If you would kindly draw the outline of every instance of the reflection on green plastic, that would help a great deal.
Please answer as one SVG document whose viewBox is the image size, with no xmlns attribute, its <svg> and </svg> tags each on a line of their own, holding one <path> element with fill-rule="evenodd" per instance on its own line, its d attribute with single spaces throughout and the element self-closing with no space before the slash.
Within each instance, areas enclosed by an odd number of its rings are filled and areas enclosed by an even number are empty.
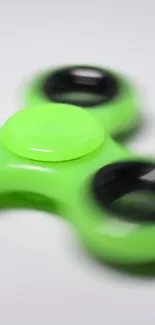
<svg viewBox="0 0 155 325">
<path fill-rule="evenodd" d="M 105 125 L 108 132 L 113 135 L 116 136 L 127 133 L 137 127 L 140 123 L 140 118 L 139 113 L 137 109 L 137 95 L 133 87 L 128 80 L 120 75 L 113 71 L 110 71 L 115 77 L 120 85 L 120 92 L 118 96 L 113 100 L 109 102 L 94 107 L 90 109 L 87 108 L 90 112 L 101 125 L 101 126 Z M 43 104 L 49 102 L 49 100 L 44 94 L 42 90 L 42 86 L 46 77 L 51 73 L 57 71 L 63 67 L 57 67 L 50 70 L 46 71 L 42 73 L 36 77 L 29 83 L 26 93 L 24 101 L 26 102 L 26 106 L 31 106 Z M 93 95 L 89 94 L 90 98 Z M 87 98 L 88 100 L 88 93 Z M 80 96 L 80 94 L 77 95 Z"/>
<path fill-rule="evenodd" d="M 131 160 L 136 159 L 125 148 L 118 144 L 107 135 L 105 129 L 101 137 L 100 127 L 92 117 L 90 118 L 89 113 L 78 108 L 72 106 L 72 114 L 67 113 L 70 107 L 62 105 L 56 105 L 50 107 L 44 104 L 37 107 L 29 108 L 15 113 L 4 125 L 1 130 L 0 137 L 0 157 L 1 155 L 0 168 L 1 175 L 0 190 L 1 193 L 7 193 L 9 201 L 7 205 L 15 207 L 18 206 L 18 195 L 20 200 L 20 206 L 32 208 L 34 203 L 36 204 L 36 209 L 45 209 L 45 211 L 55 211 L 63 216 L 70 221 L 81 241 L 87 248 L 90 252 L 98 257 L 114 262 L 129 263 L 135 263 L 148 261 L 155 258 L 155 225 L 141 225 L 121 220 L 100 207 L 93 197 L 92 190 L 92 180 L 94 175 L 98 169 L 114 161 L 127 160 Z M 49 145 L 48 149 L 51 150 L 53 143 L 57 152 L 48 154 L 43 151 L 31 151 L 30 147 L 46 149 L 47 144 Z M 54 126 L 54 120 L 58 128 L 58 118 L 60 115 L 61 127 L 60 133 Z M 90 135 L 90 127 L 92 127 L 94 134 Z M 62 119 L 61 113 L 62 109 L 65 112 Z M 86 140 L 77 138 L 82 135 Z M 78 128 L 74 122 L 74 118 L 78 124 Z M 75 148 L 72 152 L 73 147 L 76 147 L 76 155 Z M 64 147 L 66 151 L 64 156 Z M 87 121 L 88 125 L 84 125 Z M 4 209 L 4 201 L 2 205 Z"/>
<path fill-rule="evenodd" d="M 61 104 L 55 105 L 56 104 L 46 103 L 48 104 L 41 105 L 36 108 L 30 109 L 28 108 L 23 111 L 18 112 L 10 119 L 6 122 L 2 132 L 3 140 L 8 149 L 16 153 L 21 156 L 35 160 L 46 161 L 65 161 L 81 157 L 95 150 L 100 146 L 104 139 L 104 134 L 97 122 L 92 117 L 92 116 L 85 111 L 75 106 Z"/>
</svg>

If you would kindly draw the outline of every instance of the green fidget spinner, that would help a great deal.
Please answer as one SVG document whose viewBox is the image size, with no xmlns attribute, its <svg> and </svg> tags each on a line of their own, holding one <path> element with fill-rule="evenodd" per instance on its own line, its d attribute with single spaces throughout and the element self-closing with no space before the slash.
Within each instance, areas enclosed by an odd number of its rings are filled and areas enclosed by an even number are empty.
<svg viewBox="0 0 155 325">
<path fill-rule="evenodd" d="M 50 102 L 70 104 L 82 107 L 91 113 L 112 135 L 117 136 L 128 133 L 138 125 L 140 120 L 137 108 L 137 98 L 134 89 L 128 80 L 115 72 L 110 70 L 97 67 L 80 65 L 73 66 L 58 67 L 40 74 L 31 81 L 28 87 L 26 95 L 26 105 L 31 106 L 43 104 Z"/>
<path fill-rule="evenodd" d="M 154 175 L 155 165 L 141 159 L 137 159 L 122 146 L 114 141 L 101 123 L 88 111 L 73 105 L 51 103 L 45 100 L 40 100 L 36 104 L 17 112 L 11 117 L 6 122 L 1 128 L 0 137 L 0 148 L 1 160 L 0 164 L 1 176 L 0 188 L 2 193 L 21 193 L 21 206 L 26 198 L 33 201 L 33 197 L 29 193 L 37 195 L 36 208 L 39 200 L 46 210 L 46 200 L 51 203 L 50 209 L 63 216 L 71 223 L 84 246 L 93 254 L 100 258 L 119 263 L 136 263 L 149 261 L 155 258 L 155 241 L 154 206 L 150 207 L 150 201 L 154 193 L 155 188 Z M 131 206 L 130 194 L 136 193 L 137 197 Z M 11 202 L 16 205 L 12 198 Z M 27 192 L 28 196 L 23 195 Z"/>
</svg>

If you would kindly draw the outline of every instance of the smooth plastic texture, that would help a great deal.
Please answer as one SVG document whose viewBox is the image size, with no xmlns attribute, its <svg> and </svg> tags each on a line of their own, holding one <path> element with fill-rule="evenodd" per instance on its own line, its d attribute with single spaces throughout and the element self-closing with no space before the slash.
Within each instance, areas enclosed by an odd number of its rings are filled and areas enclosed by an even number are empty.
<svg viewBox="0 0 155 325">
<path fill-rule="evenodd" d="M 134 161 L 122 161 L 115 163 L 109 164 L 100 169 L 96 174 L 93 181 L 93 190 L 94 196 L 102 207 L 107 210 L 116 214 L 118 218 L 125 221 L 143 223 L 141 224 L 147 223 L 146 224 L 155 222 L 155 203 L 154 199 L 155 193 L 155 164 L 150 162 Z"/>
<path fill-rule="evenodd" d="M 75 106 L 61 104 L 55 105 L 56 104 L 46 103 L 48 104 L 41 105 L 36 108 L 31 109 L 27 109 L 18 112 L 6 122 L 2 132 L 3 141 L 9 150 L 23 157 L 41 161 L 65 161 L 81 157 L 93 151 L 99 147 L 104 139 L 104 134 L 95 119 L 85 111 Z"/>
<path fill-rule="evenodd" d="M 62 215 L 71 222 L 80 240 L 91 253 L 104 260 L 104 259 L 118 263 L 137 263 L 146 262 L 155 259 L 155 223 L 150 224 L 135 222 L 118 218 L 117 214 L 113 213 L 100 205 L 94 196 L 93 189 L 93 184 L 95 176 L 99 169 L 112 163 L 136 160 L 125 148 L 118 144 L 107 135 L 105 130 L 104 141 L 97 141 L 98 146 L 76 159 L 72 159 L 65 161 L 51 162 L 52 156 L 46 157 L 41 153 L 35 159 L 29 159 L 29 149 L 32 139 L 39 148 L 48 141 L 50 133 L 50 142 L 55 141 L 57 134 L 59 140 L 59 133 L 52 132 L 50 128 L 52 110 L 44 105 L 37 107 L 22 110 L 11 117 L 2 128 L 0 134 L 0 173 L 1 177 L 0 188 L 0 192 L 8 194 L 9 201 L 15 208 L 17 203 L 17 195 L 21 195 L 21 200 L 24 206 L 31 207 L 31 201 L 36 203 L 36 208 L 55 212 Z M 69 138 L 65 136 L 67 135 L 66 124 L 69 116 L 64 114 L 64 120 L 60 116 L 61 124 L 61 128 L 65 127 L 65 133 L 64 144 L 68 149 L 69 144 L 66 140 L 72 142 L 76 145 L 73 129 L 68 126 Z M 79 110 L 77 122 L 83 128 L 89 114 L 81 113 L 81 108 L 72 108 Z M 87 137 L 87 132 L 82 131 L 82 135 Z M 55 103 L 55 110 L 59 110 L 59 106 Z M 63 107 L 67 112 L 70 107 Z M 35 124 L 33 118 L 29 120 L 28 118 L 35 117 Z M 56 115 L 56 125 L 58 121 Z M 30 138 L 26 138 L 30 133 Z"/>
<path fill-rule="evenodd" d="M 87 96 L 90 103 L 86 108 L 95 118 L 102 126 L 106 125 L 107 130 L 110 134 L 118 136 L 122 134 L 127 133 L 139 125 L 140 121 L 139 113 L 137 109 L 137 96 L 134 89 L 128 80 L 114 71 L 102 68 L 89 66 L 84 66 L 74 65 L 76 66 L 62 67 L 58 67 L 45 71 L 33 79 L 28 86 L 26 91 L 25 98 L 26 106 L 32 105 L 38 105 L 53 101 L 45 94 L 44 89 L 45 80 L 54 74 L 58 73 L 65 69 L 77 69 L 81 70 L 81 76 L 80 83 L 83 83 L 83 89 L 87 88 L 94 83 L 93 78 L 87 78 L 84 82 L 82 78 L 85 71 L 86 70 L 90 69 L 98 71 L 103 74 L 108 73 L 115 79 L 118 87 L 117 95 L 112 98 L 112 99 L 98 103 L 95 107 L 93 98 L 91 107 L 92 88 L 90 86 L 90 94 L 87 90 Z M 81 95 L 81 89 L 74 94 L 77 98 L 77 104 Z M 55 90 L 54 85 L 52 84 L 53 89 Z M 65 103 L 67 103 L 67 99 L 65 99 Z M 103 95 L 105 90 L 103 88 Z M 80 74 L 78 77 L 80 78 Z M 58 101 L 58 94 L 57 99 Z"/>
</svg>

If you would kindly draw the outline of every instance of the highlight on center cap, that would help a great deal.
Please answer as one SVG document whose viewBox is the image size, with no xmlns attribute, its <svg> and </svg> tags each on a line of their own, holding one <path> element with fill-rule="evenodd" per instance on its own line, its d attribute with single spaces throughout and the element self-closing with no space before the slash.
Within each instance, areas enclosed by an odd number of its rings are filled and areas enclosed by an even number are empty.
<svg viewBox="0 0 155 325">
<path fill-rule="evenodd" d="M 16 112 L 13 116 L 8 119 L 3 128 L 2 135 L 4 145 L 11 151 L 23 157 L 39 161 L 49 161 L 54 162 L 70 160 L 84 156 L 92 152 L 100 146 L 104 139 L 103 131 L 95 119 L 86 111 L 78 107 L 70 105 L 48 103 L 33 107 L 29 107 L 21 111 Z"/>
</svg>

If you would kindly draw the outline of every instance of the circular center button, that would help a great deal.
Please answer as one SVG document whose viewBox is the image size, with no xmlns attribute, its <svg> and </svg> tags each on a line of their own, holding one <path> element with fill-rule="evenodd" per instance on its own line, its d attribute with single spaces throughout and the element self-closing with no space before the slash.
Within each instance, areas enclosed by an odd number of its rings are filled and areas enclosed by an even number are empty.
<svg viewBox="0 0 155 325">
<path fill-rule="evenodd" d="M 46 161 L 57 162 L 70 160 L 84 156 L 90 153 L 99 147 L 103 141 L 104 136 L 103 132 L 95 119 L 87 112 L 79 107 L 68 105 L 47 103 L 39 106 L 35 106 L 32 108 L 27 108 L 16 113 L 6 121 L 2 129 L 2 137 L 4 145 L 11 151 L 23 157 L 39 161 Z"/>
</svg>

